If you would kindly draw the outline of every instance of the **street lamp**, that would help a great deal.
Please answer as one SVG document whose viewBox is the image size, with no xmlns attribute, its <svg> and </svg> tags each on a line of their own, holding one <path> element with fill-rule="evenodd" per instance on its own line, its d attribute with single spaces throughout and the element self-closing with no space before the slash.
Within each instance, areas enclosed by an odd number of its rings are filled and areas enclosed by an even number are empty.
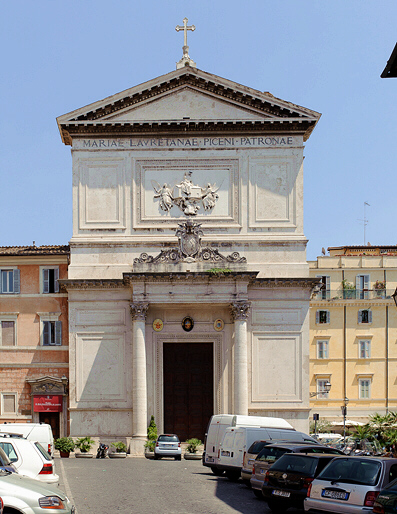
<svg viewBox="0 0 397 514">
<path fill-rule="evenodd" d="M 397 308 L 397 286 L 395 292 L 391 295 L 396 305 Z"/>
<path fill-rule="evenodd" d="M 347 407 L 348 402 L 349 404 L 349 400 L 346 396 L 344 399 L 344 405 L 342 406 L 341 407 L 343 418 L 343 439 L 345 445 L 346 429 L 346 425 Z"/>
<path fill-rule="evenodd" d="M 328 381 L 327 381 L 323 384 L 323 388 L 320 390 L 319 391 L 310 393 L 310 398 L 317 396 L 324 393 L 329 393 L 329 392 L 331 388 L 331 383 Z"/>
</svg>

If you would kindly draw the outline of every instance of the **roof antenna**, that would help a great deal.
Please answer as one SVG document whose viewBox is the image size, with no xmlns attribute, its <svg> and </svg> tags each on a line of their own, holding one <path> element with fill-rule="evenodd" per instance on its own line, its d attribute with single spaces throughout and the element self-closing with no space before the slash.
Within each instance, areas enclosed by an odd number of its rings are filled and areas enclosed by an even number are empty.
<svg viewBox="0 0 397 514">
<path fill-rule="evenodd" d="M 365 201 L 364 204 L 364 218 L 362 219 L 357 220 L 361 222 L 362 222 L 364 227 L 364 247 L 366 244 L 366 227 L 368 223 L 368 219 L 366 217 L 366 206 L 370 206 L 370 204 L 369 203 Z"/>
</svg>

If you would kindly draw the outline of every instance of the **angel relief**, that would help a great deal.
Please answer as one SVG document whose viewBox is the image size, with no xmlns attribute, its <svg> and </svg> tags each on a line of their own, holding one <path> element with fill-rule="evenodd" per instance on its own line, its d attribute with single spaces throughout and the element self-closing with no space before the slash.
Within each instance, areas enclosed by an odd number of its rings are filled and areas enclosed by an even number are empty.
<svg viewBox="0 0 397 514">
<path fill-rule="evenodd" d="M 160 185 L 157 181 L 153 180 L 151 182 L 155 192 L 154 199 L 158 198 L 160 208 L 167 213 L 175 205 L 187 216 L 196 215 L 202 205 L 205 211 L 209 211 L 213 209 L 219 197 L 217 193 L 221 186 L 216 187 L 216 184 L 207 183 L 207 186 L 203 187 L 194 184 L 191 178 L 193 171 L 185 172 L 183 180 L 172 188 L 169 184 Z"/>
</svg>

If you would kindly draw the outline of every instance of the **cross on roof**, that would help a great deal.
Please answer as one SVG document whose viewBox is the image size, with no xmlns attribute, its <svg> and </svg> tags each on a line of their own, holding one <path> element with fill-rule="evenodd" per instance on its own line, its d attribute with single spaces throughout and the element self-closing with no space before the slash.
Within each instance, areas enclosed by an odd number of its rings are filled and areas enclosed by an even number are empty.
<svg viewBox="0 0 397 514">
<path fill-rule="evenodd" d="M 178 25 L 174 28 L 178 32 L 182 30 L 184 31 L 184 37 L 183 56 L 181 60 L 177 64 L 177 69 L 181 68 L 185 66 L 189 66 L 196 67 L 196 63 L 190 59 L 188 52 L 189 48 L 187 44 L 187 31 L 189 30 L 194 31 L 196 27 L 193 25 L 187 26 L 188 20 L 186 17 L 183 20 L 183 26 Z"/>
</svg>

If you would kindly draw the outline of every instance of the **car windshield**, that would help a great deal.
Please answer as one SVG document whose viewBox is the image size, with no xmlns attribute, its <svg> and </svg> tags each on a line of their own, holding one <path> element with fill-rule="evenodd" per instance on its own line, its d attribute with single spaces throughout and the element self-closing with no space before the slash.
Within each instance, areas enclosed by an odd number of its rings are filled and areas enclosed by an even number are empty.
<svg viewBox="0 0 397 514">
<path fill-rule="evenodd" d="M 271 470 L 288 472 L 302 474 L 309 476 L 314 476 L 315 471 L 317 463 L 317 459 L 292 453 L 283 455 L 271 468 Z"/>
<path fill-rule="evenodd" d="M 10 465 L 11 463 L 7 455 L 1 447 L 0 448 L 0 459 L 1 465 L 6 466 Z"/>
<path fill-rule="evenodd" d="M 161 435 L 158 437 L 158 441 L 161 442 L 179 442 L 179 440 L 178 436 L 174 435 Z"/>
<path fill-rule="evenodd" d="M 337 458 L 333 461 L 322 471 L 318 477 L 318 479 L 342 482 L 347 483 L 354 483 L 364 485 L 369 485 L 373 486 L 377 483 L 381 468 L 380 462 L 374 461 L 367 459 L 361 459 L 357 457 L 344 458 L 339 459 Z"/>
<path fill-rule="evenodd" d="M 256 441 L 250 446 L 247 453 L 254 454 L 258 454 L 263 448 L 267 443 L 264 441 Z"/>
<path fill-rule="evenodd" d="M 49 461 L 53 460 L 52 459 L 48 452 L 44 449 L 40 443 L 36 442 L 34 443 L 36 447 L 45 459 L 45 460 Z"/>
<path fill-rule="evenodd" d="M 287 452 L 290 450 L 283 448 L 264 447 L 255 459 L 259 461 L 274 462 Z"/>
</svg>

